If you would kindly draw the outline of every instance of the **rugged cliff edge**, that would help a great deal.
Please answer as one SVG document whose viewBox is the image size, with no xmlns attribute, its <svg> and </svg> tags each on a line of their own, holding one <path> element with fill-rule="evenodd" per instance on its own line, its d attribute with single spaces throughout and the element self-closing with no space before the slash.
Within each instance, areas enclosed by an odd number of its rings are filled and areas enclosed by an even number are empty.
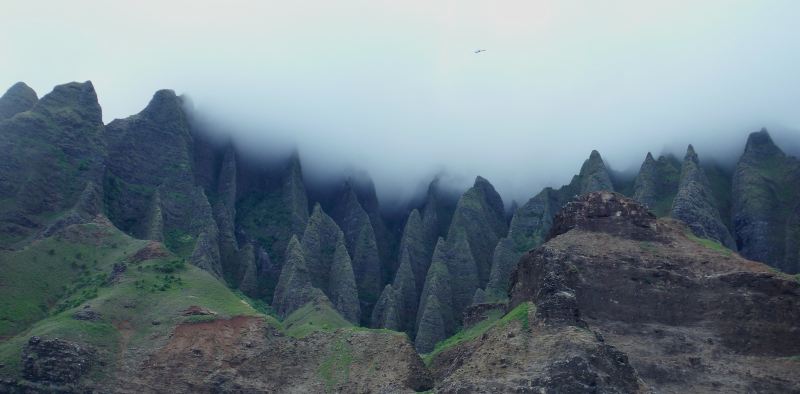
<svg viewBox="0 0 800 394">
<path fill-rule="evenodd" d="M 560 392 L 627 392 L 653 390 L 660 392 L 788 392 L 800 390 L 797 356 L 800 351 L 800 284 L 793 277 L 776 272 L 762 264 L 746 260 L 718 244 L 695 237 L 685 225 L 671 219 L 658 219 L 637 202 L 612 192 L 592 192 L 566 205 L 554 220 L 549 241 L 524 255 L 512 277 L 510 313 L 480 336 L 440 351 L 431 358 L 431 367 L 442 392 L 509 390 L 556 390 Z"/>
</svg>

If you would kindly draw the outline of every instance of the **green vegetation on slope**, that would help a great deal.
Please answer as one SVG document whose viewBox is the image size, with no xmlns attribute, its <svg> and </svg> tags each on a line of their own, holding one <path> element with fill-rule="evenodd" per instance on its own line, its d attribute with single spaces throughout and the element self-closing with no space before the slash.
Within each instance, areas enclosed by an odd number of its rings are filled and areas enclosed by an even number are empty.
<svg viewBox="0 0 800 394">
<path fill-rule="evenodd" d="M 282 322 L 287 335 L 297 338 L 301 338 L 305 337 L 313 332 L 321 330 L 334 330 L 340 328 L 354 327 L 353 325 L 345 319 L 330 306 L 324 302 L 310 302 L 292 313 Z"/>
<path fill-rule="evenodd" d="M 529 331 L 529 314 L 532 308 L 536 307 L 530 302 L 526 302 L 519 305 L 503 316 L 500 311 L 492 311 L 486 319 L 466 329 L 460 331 L 443 341 L 437 343 L 433 351 L 423 356 L 423 359 L 426 365 L 430 365 L 435 356 L 446 350 L 450 349 L 458 345 L 475 339 L 492 329 L 496 327 L 504 327 L 510 323 L 515 321 L 519 321 L 525 331 Z"/>
<path fill-rule="evenodd" d="M 700 245 L 712 250 L 728 255 L 732 255 L 733 251 L 725 247 L 725 246 L 714 240 L 703 238 L 698 237 L 691 232 L 692 231 L 687 231 L 685 234 L 689 239 Z"/>
<path fill-rule="evenodd" d="M 150 350 L 167 339 L 175 324 L 243 315 L 258 316 L 258 312 L 206 271 L 187 264 L 168 253 L 157 258 L 136 262 L 129 257 L 149 243 L 128 237 L 115 228 L 96 224 L 72 226 L 61 235 L 35 242 L 22 251 L 4 254 L 3 266 L 15 281 L 0 287 L 0 303 L 5 333 L 16 335 L 0 343 L 0 363 L 7 365 L 0 372 L 0 376 L 18 378 L 21 351 L 30 336 L 52 337 L 87 344 L 97 349 L 98 357 L 108 367 L 97 370 L 111 371 L 128 349 Z M 100 313 L 96 320 L 76 320 L 72 315 L 85 309 Z M 125 263 L 128 269 L 114 281 L 108 281 L 115 263 Z M 185 316 L 184 311 L 195 306 L 208 315 Z M 72 264 L 79 254 L 89 262 L 84 269 L 80 263 Z"/>
</svg>

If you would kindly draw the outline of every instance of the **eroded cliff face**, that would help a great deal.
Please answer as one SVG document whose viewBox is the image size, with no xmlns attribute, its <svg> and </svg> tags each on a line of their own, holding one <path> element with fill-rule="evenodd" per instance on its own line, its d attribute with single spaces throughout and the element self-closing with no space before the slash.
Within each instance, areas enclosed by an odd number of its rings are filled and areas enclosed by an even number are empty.
<svg viewBox="0 0 800 394">
<path fill-rule="evenodd" d="M 609 344 L 624 352 L 647 385 L 660 392 L 768 390 L 790 391 L 799 389 L 800 381 L 791 371 L 797 367 L 785 359 L 800 352 L 800 342 L 796 341 L 800 326 L 800 283 L 790 276 L 774 272 L 765 265 L 746 260 L 720 245 L 697 240 L 685 226 L 673 220 L 658 220 L 635 201 L 614 193 L 591 193 L 567 205 L 556 218 L 550 241 L 524 256 L 512 278 L 511 307 L 532 300 L 538 307 L 537 316 L 545 321 L 578 315 Z"/>
</svg>

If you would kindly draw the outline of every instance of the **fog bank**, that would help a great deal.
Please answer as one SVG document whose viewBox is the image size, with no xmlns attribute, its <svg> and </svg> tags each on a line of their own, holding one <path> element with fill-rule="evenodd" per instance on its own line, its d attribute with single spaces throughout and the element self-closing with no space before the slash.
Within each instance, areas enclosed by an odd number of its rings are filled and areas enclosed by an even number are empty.
<svg viewBox="0 0 800 394">
<path fill-rule="evenodd" d="M 767 127 L 781 146 L 797 153 L 800 124 L 800 30 L 796 20 L 800 3 L 793 1 L 618 1 L 590 3 L 581 1 L 311 1 L 281 2 L 141 1 L 131 5 L 95 0 L 64 1 L 5 1 L 0 16 L 0 87 L 24 80 L 42 96 L 57 84 L 74 80 L 93 80 L 107 121 L 139 112 L 157 89 L 170 88 L 189 96 L 202 122 L 215 132 L 232 135 L 238 146 L 255 155 L 285 155 L 297 145 L 309 179 L 321 182 L 344 173 L 366 172 L 374 179 L 380 198 L 388 203 L 406 200 L 422 190 L 434 174 L 446 174 L 447 184 L 466 188 L 477 174 L 489 179 L 507 200 L 525 201 L 542 187 L 565 184 L 595 148 L 615 170 L 637 169 L 647 153 L 673 152 L 681 158 L 687 144 L 693 143 L 701 158 L 735 161 L 749 132 Z"/>
</svg>

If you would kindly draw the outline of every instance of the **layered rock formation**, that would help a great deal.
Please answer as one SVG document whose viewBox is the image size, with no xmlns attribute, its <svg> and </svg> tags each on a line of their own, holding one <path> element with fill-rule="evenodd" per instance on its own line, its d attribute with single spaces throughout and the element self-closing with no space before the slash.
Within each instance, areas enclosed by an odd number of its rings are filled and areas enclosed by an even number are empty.
<svg viewBox="0 0 800 394">
<path fill-rule="evenodd" d="M 513 277 L 512 306 L 531 300 L 538 305 L 537 317 L 544 321 L 580 318 L 605 338 L 605 342 L 624 352 L 645 383 L 657 391 L 745 391 L 749 390 L 796 391 L 800 382 L 781 358 L 800 352 L 800 344 L 793 339 L 800 324 L 800 284 L 793 278 L 773 272 L 764 265 L 746 260 L 721 247 L 712 249 L 686 236 L 688 229 L 678 222 L 657 219 L 636 202 L 613 193 L 592 193 L 569 205 L 557 217 L 552 233 L 553 239 L 524 257 Z"/>
</svg>

